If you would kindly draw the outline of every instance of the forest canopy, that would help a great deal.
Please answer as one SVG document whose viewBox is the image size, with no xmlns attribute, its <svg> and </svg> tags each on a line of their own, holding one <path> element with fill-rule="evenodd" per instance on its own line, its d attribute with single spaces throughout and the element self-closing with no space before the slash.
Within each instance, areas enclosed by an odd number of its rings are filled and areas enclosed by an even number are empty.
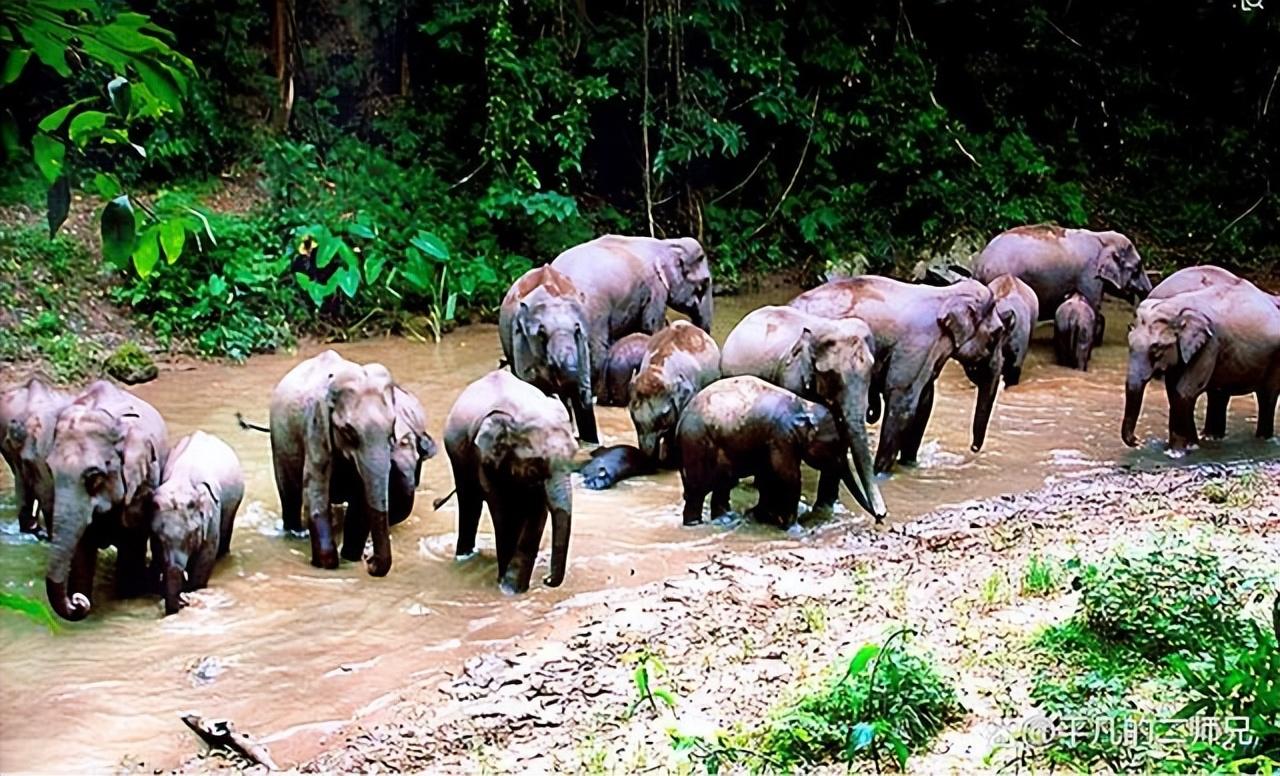
<svg viewBox="0 0 1280 776">
<path fill-rule="evenodd" d="M 1123 230 L 1153 267 L 1211 261 L 1246 273 L 1275 272 L 1280 200 L 1271 183 L 1280 142 L 1280 17 L 1272 10 L 1230 3 L 805 2 L 734 0 L 363 2 L 336 0 L 32 0 L 3 10 L 5 197 L 57 211 L 79 190 L 102 209 L 103 253 L 120 277 L 114 292 L 163 337 L 190 340 L 201 352 L 238 357 L 282 344 L 308 326 L 330 332 L 362 327 L 439 331 L 460 315 L 489 315 L 513 277 L 602 232 L 696 236 L 706 245 L 720 284 L 729 288 L 771 273 L 908 272 L 918 259 L 970 252 L 1002 228 L 1039 221 Z"/>
</svg>

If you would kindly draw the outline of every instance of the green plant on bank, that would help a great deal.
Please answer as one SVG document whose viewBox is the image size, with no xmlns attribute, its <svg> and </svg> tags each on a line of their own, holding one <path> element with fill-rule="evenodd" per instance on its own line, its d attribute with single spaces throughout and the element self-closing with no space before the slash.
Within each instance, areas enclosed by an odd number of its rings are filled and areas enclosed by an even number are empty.
<svg viewBox="0 0 1280 776">
<path fill-rule="evenodd" d="M 1028 559 L 1021 579 L 1021 595 L 1029 597 L 1046 597 L 1056 592 L 1060 586 L 1061 580 L 1061 570 L 1059 564 L 1052 558 L 1033 554 Z"/>
<path fill-rule="evenodd" d="M 910 633 L 901 629 L 887 638 L 883 645 L 865 644 L 844 666 L 838 679 L 826 678 L 822 685 L 786 702 L 758 727 L 734 734 L 721 733 L 711 738 L 673 734 L 673 746 L 714 774 L 726 768 L 744 767 L 754 772 L 804 770 L 835 762 L 850 762 L 860 757 L 871 757 L 879 767 L 881 757 L 889 758 L 904 770 L 910 754 L 926 747 L 945 726 L 959 719 L 963 713 L 952 684 L 940 675 L 931 659 L 896 643 Z"/>
<path fill-rule="evenodd" d="M 1057 735 L 1032 753 L 1053 765 L 1077 769 L 1145 770 L 1171 772 L 1236 770 L 1240 762 L 1280 758 L 1280 656 L 1272 630 L 1280 632 L 1280 598 L 1276 599 L 1273 629 L 1263 628 L 1245 613 L 1254 578 L 1199 540 L 1181 543 L 1174 537 L 1159 537 L 1144 549 L 1115 551 L 1098 564 L 1079 568 L 1080 608 L 1068 622 L 1048 628 L 1036 638 L 1035 647 L 1046 661 L 1030 695 L 1040 711 L 1058 724 Z M 1199 719 L 1215 720 L 1221 734 L 1207 735 Z"/>
<path fill-rule="evenodd" d="M 653 681 L 667 673 L 666 667 L 658 657 L 646 649 L 624 656 L 624 660 L 637 663 L 633 676 L 633 681 L 637 696 L 624 715 L 625 719 L 632 717 L 640 706 L 647 705 L 655 714 L 660 712 L 659 701 L 669 710 L 674 712 L 676 701 L 675 695 L 671 690 L 653 685 Z"/>
<path fill-rule="evenodd" d="M 57 632 L 58 628 L 56 619 L 47 604 L 43 601 L 12 593 L 0 591 L 0 611 L 7 611 L 21 616 L 46 628 L 51 632 Z"/>
</svg>

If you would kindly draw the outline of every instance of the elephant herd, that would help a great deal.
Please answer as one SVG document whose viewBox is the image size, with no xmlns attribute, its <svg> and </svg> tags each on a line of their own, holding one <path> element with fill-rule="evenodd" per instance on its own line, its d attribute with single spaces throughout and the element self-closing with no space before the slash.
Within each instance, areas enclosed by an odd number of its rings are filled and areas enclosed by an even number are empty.
<svg viewBox="0 0 1280 776">
<path fill-rule="evenodd" d="M 1019 383 L 1033 327 L 1041 319 L 1054 321 L 1056 354 L 1063 363 L 1087 370 L 1090 352 L 1101 340 L 1103 292 L 1141 300 L 1131 329 L 1122 439 L 1132 447 L 1146 384 L 1162 375 L 1169 402 L 1169 444 L 1178 451 L 1198 442 L 1193 410 L 1200 393 L 1209 394 L 1204 437 L 1222 437 L 1229 398 L 1253 392 L 1258 400 L 1257 436 L 1271 438 L 1280 383 L 1280 299 L 1217 266 L 1184 268 L 1152 288 L 1132 243 L 1121 234 L 1040 225 L 1014 228 L 994 238 L 973 262 L 972 276 L 945 286 L 917 285 L 872 275 L 832 280 L 782 305 L 753 310 L 718 344 L 710 335 L 714 297 L 709 262 L 697 240 L 607 236 L 579 245 L 516 280 L 501 304 L 498 333 L 505 363 L 461 391 L 445 420 L 443 438 L 458 501 L 457 558 L 472 556 L 483 504 L 494 526 L 499 585 L 506 593 L 527 591 L 549 515 L 553 526 L 548 586 L 560 585 L 567 571 L 572 515 L 572 471 L 593 490 L 664 468 L 679 470 L 684 491 L 683 524 L 701 524 L 708 495 L 711 519 L 727 514 L 736 482 L 752 476 L 760 498 L 747 517 L 787 527 L 797 520 L 803 464 L 819 471 L 815 509 L 834 506 L 841 484 L 878 523 L 887 513 L 876 475 L 915 461 L 933 408 L 936 381 L 948 359 L 957 360 L 976 389 L 971 450 L 982 449 L 1000 385 Z M 183 592 L 205 587 L 216 560 L 227 553 L 245 482 L 235 452 L 217 437 L 197 431 L 170 448 L 164 420 L 155 407 L 103 380 L 72 396 L 34 379 L 0 393 L 0 451 L 14 473 L 21 530 L 38 534 L 41 513 L 52 543 L 45 586 L 53 611 L 71 621 L 88 616 L 98 550 L 116 547 L 118 595 L 161 594 L 167 614 L 179 611 Z M 240 424 L 269 433 L 283 528 L 310 536 L 312 565 L 327 569 L 362 560 L 373 577 L 392 569 L 391 528 L 410 514 L 424 463 L 438 453 L 421 403 L 380 364 L 359 365 L 327 351 L 300 363 L 282 378 L 271 396 L 269 425 Z M 639 444 L 596 447 L 586 463 L 577 463 L 578 440 L 598 444 L 595 405 L 627 406 Z M 872 451 L 866 424 L 881 422 L 878 446 Z M 667 324 L 667 307 L 689 317 Z"/>
</svg>

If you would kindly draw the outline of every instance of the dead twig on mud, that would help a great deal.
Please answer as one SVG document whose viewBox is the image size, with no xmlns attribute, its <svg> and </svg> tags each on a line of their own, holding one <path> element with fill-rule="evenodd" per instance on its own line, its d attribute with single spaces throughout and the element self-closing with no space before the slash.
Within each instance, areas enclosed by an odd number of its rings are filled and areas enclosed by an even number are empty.
<svg viewBox="0 0 1280 776">
<path fill-rule="evenodd" d="M 257 743 L 247 734 L 235 730 L 234 724 L 227 720 L 208 720 L 197 714 L 185 714 L 180 719 L 211 749 L 221 749 L 244 758 L 253 764 L 265 766 L 269 771 L 281 770 L 271 758 L 267 748 Z"/>
</svg>

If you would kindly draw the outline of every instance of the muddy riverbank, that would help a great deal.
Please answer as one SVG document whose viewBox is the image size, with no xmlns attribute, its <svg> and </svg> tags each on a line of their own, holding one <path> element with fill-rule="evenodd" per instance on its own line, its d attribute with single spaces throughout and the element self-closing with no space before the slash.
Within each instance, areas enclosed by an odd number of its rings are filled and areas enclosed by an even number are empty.
<svg viewBox="0 0 1280 776">
<path fill-rule="evenodd" d="M 904 625 L 915 629 L 914 645 L 933 654 L 958 684 L 966 715 L 911 765 L 917 773 L 978 772 L 996 768 L 1014 752 L 997 749 L 996 742 L 1034 712 L 1029 642 L 1042 627 L 1063 622 L 1076 607 L 1069 579 L 1047 595 L 1019 589 L 1030 556 L 1060 564 L 1071 558 L 1090 564 L 1118 546 L 1140 544 L 1154 536 L 1210 534 L 1272 560 L 1269 574 L 1280 581 L 1280 463 L 1172 466 L 1144 472 L 1113 468 L 1064 475 L 1038 491 L 956 505 L 884 531 L 845 532 L 819 545 L 751 553 L 717 552 L 683 574 L 617 595 L 583 595 L 565 602 L 566 620 L 471 658 L 437 681 L 406 688 L 401 701 L 332 737 L 331 750 L 297 766 L 302 772 L 632 772 L 677 769 L 689 756 L 672 750 L 670 731 L 705 734 L 760 720 L 778 701 L 840 658 Z M 675 707 L 636 708 L 635 657 L 642 653 L 658 656 L 665 669 L 650 681 L 675 695 Z M 233 763 L 217 757 L 190 759 L 185 771 L 217 769 Z"/>
<path fill-rule="evenodd" d="M 466 666 L 516 649 L 569 648 L 584 613 L 603 602 L 630 599 L 633 590 L 679 578 L 716 556 L 754 564 L 759 556 L 860 551 L 861 544 L 893 546 L 898 531 L 916 530 L 919 517 L 957 503 L 1040 489 L 1044 483 L 1084 480 L 1117 466 L 1176 471 L 1194 463 L 1236 464 L 1280 458 L 1280 446 L 1252 439 L 1253 399 L 1232 402 L 1227 440 L 1209 444 L 1186 459 L 1171 461 L 1162 453 L 1163 401 L 1152 398 L 1138 428 L 1147 445 L 1131 451 L 1119 441 L 1126 311 L 1116 307 L 1106 341 L 1088 374 L 1057 368 L 1042 329 L 1020 385 L 1002 393 L 984 451 L 968 453 L 973 391 L 958 368 L 945 369 L 918 468 L 903 470 L 882 484 L 892 519 L 876 530 L 862 514 L 843 510 L 794 537 L 755 525 L 680 527 L 680 480 L 673 472 L 636 480 L 604 493 L 577 490 L 569 575 L 561 589 L 535 585 L 527 595 L 510 599 L 497 590 L 488 520 L 482 521 L 479 556 L 461 564 L 452 560 L 456 514 L 452 503 L 433 513 L 429 502 L 452 487 L 444 457 L 427 463 L 413 516 L 392 533 L 396 568 L 384 579 L 370 579 L 358 565 L 327 572 L 308 566 L 306 542 L 281 536 L 267 436 L 238 430 L 234 414 L 264 417 L 270 388 L 296 362 L 321 347 L 254 358 L 242 366 L 207 364 L 165 373 L 136 391 L 165 414 L 173 440 L 199 427 L 231 441 L 246 468 L 247 492 L 229 558 L 216 570 L 210 590 L 193 595 L 193 607 L 164 619 L 158 598 L 117 601 L 100 594 L 93 617 L 50 634 L 16 617 L 0 618 L 0 682 L 8 698 L 0 713 L 0 770 L 104 770 L 127 761 L 149 769 L 177 767 L 197 746 L 178 718 L 186 710 L 233 720 L 268 745 L 280 764 L 305 763 L 341 745 L 352 725 L 385 723 L 401 701 L 417 699 L 421 715 L 443 716 L 453 701 L 439 690 Z M 462 387 L 494 367 L 499 354 L 494 326 L 466 326 L 434 346 L 392 337 L 336 346 L 348 359 L 385 362 L 423 401 L 437 439 L 448 408 Z M 0 588 L 40 597 L 47 546 L 17 534 L 8 470 L 0 472 Z M 714 334 L 721 340 L 746 311 L 791 297 L 788 289 L 719 301 Z M 635 440 L 625 410 L 605 408 L 598 415 L 604 444 Z M 873 601 L 892 596 L 897 577 L 875 578 Z M 769 620 L 743 619 L 761 630 L 752 643 L 772 636 Z M 755 495 L 743 487 L 733 496 L 736 508 L 751 504 Z M 108 591 L 110 563 L 103 561 L 99 589 Z M 809 571 L 782 584 L 808 585 Z M 747 643 L 737 637 L 724 648 L 731 651 Z"/>
</svg>

